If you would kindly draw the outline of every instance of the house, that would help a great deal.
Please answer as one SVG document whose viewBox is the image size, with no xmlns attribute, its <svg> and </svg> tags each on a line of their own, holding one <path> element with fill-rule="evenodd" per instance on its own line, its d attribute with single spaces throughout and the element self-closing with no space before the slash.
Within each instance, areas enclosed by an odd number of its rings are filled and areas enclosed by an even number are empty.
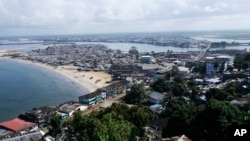
<svg viewBox="0 0 250 141">
<path fill-rule="evenodd" d="M 203 79 L 198 79 L 197 77 L 194 81 L 195 84 L 198 85 L 203 85 L 204 82 Z"/>
<path fill-rule="evenodd" d="M 180 136 L 176 136 L 168 138 L 164 138 L 156 141 L 193 141 L 187 137 L 188 136 L 182 135 Z"/>
<path fill-rule="evenodd" d="M 145 127 L 146 136 L 151 138 L 152 139 L 157 139 L 161 138 L 162 134 L 162 130 L 167 126 L 169 118 L 161 118 L 159 119 L 155 119 L 155 120 L 151 122 L 149 127 Z"/>
<path fill-rule="evenodd" d="M 37 123 L 42 123 L 47 121 L 51 116 L 53 114 L 57 111 L 57 107 L 53 106 L 45 106 L 38 108 L 34 108 L 31 110 L 19 115 L 18 117 L 25 120 Z"/>
<path fill-rule="evenodd" d="M 152 91 L 154 92 L 151 92 L 148 94 L 149 102 L 153 103 L 158 104 L 162 102 L 163 102 L 166 97 L 167 96 L 163 94 L 158 92 Z"/>
<path fill-rule="evenodd" d="M 11 137 L 7 137 L 3 140 L 6 141 L 38 141 L 42 140 L 43 136 L 43 135 L 40 131 L 36 131 L 36 132 L 27 133 L 16 136 Z"/>
<path fill-rule="evenodd" d="M 211 85 L 215 85 L 220 83 L 222 81 L 218 78 L 210 78 L 212 79 L 207 79 L 206 82 L 206 84 Z"/>
<path fill-rule="evenodd" d="M 81 103 L 73 102 L 67 102 L 65 103 L 60 105 L 58 109 L 58 111 L 60 114 L 62 118 L 63 119 L 73 115 L 74 112 L 78 110 L 82 111 L 87 109 L 88 107 L 88 106 L 80 104 Z"/>
<path fill-rule="evenodd" d="M 242 95 L 242 97 L 236 100 L 237 99 L 235 99 L 229 102 L 232 104 L 236 105 L 240 107 L 242 107 L 250 102 L 250 94 L 245 94 L 247 95 Z"/>
<path fill-rule="evenodd" d="M 150 108 L 152 111 L 157 112 L 161 112 L 163 110 L 163 106 L 160 104 L 153 104 L 155 105 L 151 105 Z"/>
<path fill-rule="evenodd" d="M 38 131 L 38 127 L 36 123 L 26 121 L 19 118 L 16 118 L 6 121 L 0 123 L 0 137 L 2 137 L 8 135 L 14 135 L 20 133 L 27 133 L 31 132 Z"/>
</svg>

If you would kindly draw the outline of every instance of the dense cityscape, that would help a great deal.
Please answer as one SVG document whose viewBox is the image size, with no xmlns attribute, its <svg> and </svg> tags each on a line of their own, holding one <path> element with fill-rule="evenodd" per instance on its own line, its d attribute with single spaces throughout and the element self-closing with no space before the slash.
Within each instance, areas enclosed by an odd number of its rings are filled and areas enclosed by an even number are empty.
<svg viewBox="0 0 250 141">
<path fill-rule="evenodd" d="M 33 62 L 45 65 L 55 69 L 59 67 L 74 66 L 75 71 L 80 72 L 105 72 L 111 76 L 111 80 L 104 82 L 105 85 L 79 97 L 79 101 L 66 101 L 60 105 L 37 107 L 29 111 L 20 114 L 17 118 L 0 123 L 1 129 L 1 138 L 6 140 L 27 139 L 39 140 L 37 138 L 48 140 L 96 140 L 101 139 L 108 140 L 111 136 L 117 140 L 126 140 L 132 136 L 138 140 L 219 140 L 229 140 L 232 126 L 239 125 L 249 126 L 249 102 L 250 98 L 249 79 L 249 52 L 245 49 L 241 50 L 230 49 L 226 49 L 225 46 L 232 46 L 230 42 L 221 42 L 201 41 L 193 39 L 187 41 L 188 37 L 179 36 L 175 35 L 169 39 L 167 37 L 158 35 L 156 44 L 161 39 L 162 43 L 166 43 L 171 40 L 171 44 L 167 44 L 167 46 L 173 46 L 185 43 L 193 46 L 185 46 L 186 49 L 192 47 L 201 48 L 201 51 L 179 52 L 174 52 L 170 49 L 165 52 L 139 52 L 134 45 L 128 51 L 124 51 L 117 49 L 110 49 L 100 43 L 105 42 L 121 42 L 120 37 L 116 39 L 113 34 L 112 39 L 101 39 L 85 40 L 88 42 L 101 42 L 97 44 L 75 44 L 78 42 L 84 42 L 84 40 L 76 37 L 50 38 L 41 37 L 36 41 L 40 41 L 52 44 L 43 49 L 31 49 L 27 51 L 17 50 L 5 52 L 1 57 Z M 129 39 L 125 38 L 126 42 L 140 41 L 139 44 L 151 44 L 151 38 L 143 37 L 146 35 L 138 34 L 144 38 L 139 38 L 135 33 L 135 38 Z M 93 80 L 96 85 L 102 80 L 92 76 L 86 79 Z M 84 75 L 74 76 L 74 79 L 87 76 Z M 222 48 L 213 52 L 212 48 Z M 234 46 L 240 46 L 237 44 L 233 44 Z"/>
<path fill-rule="evenodd" d="M 0 141 L 244 141 L 250 141 L 250 13 L 249 9 L 250 1 L 246 0 L 141 0 L 17 0 L 0 0 Z"/>
</svg>

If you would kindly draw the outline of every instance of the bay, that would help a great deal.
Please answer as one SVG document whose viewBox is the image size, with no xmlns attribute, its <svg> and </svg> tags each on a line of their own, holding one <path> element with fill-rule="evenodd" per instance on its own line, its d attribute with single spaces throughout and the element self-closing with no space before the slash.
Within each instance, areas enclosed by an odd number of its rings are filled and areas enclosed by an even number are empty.
<svg viewBox="0 0 250 141">
<path fill-rule="evenodd" d="M 78 101 L 79 96 L 87 93 L 87 90 L 81 87 L 69 80 L 65 77 L 57 73 L 52 71 L 45 68 L 34 65 L 6 59 L 0 59 L 0 121 L 2 121 L 13 118 L 19 116 L 17 115 L 33 108 L 48 105 L 57 105 L 67 101 Z"/>
</svg>

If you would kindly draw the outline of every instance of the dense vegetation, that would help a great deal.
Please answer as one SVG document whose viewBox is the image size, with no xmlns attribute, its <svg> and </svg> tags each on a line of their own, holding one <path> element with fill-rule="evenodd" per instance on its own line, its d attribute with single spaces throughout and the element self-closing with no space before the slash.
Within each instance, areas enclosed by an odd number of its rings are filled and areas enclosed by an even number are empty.
<svg viewBox="0 0 250 141">
<path fill-rule="evenodd" d="M 134 141 L 136 135 L 140 136 L 143 140 L 144 134 L 144 128 L 150 121 L 154 119 L 156 115 L 152 111 L 147 108 L 137 106 L 129 107 L 123 104 L 113 104 L 112 106 L 101 111 L 97 112 L 93 112 L 89 115 L 84 115 L 82 112 L 78 111 L 73 114 L 73 117 L 62 123 L 61 123 L 59 118 L 56 115 L 52 117 L 51 122 L 53 127 L 50 133 L 56 137 L 60 134 L 64 134 L 65 140 L 89 141 L 96 141 L 100 140 L 107 141 L 112 139 L 112 141 L 125 141 L 131 139 Z"/>
</svg>

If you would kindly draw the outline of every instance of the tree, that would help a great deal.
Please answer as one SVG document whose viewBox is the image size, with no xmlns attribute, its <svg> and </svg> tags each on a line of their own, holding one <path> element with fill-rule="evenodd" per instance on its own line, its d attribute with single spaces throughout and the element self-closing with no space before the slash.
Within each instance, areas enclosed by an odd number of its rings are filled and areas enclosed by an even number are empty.
<svg viewBox="0 0 250 141">
<path fill-rule="evenodd" d="M 239 55 L 236 55 L 234 59 L 234 67 L 238 69 L 239 72 L 242 68 L 242 65 L 244 61 L 243 57 Z"/>
<path fill-rule="evenodd" d="M 99 118 L 96 117 L 97 114 L 85 115 L 83 115 L 80 111 L 76 111 L 73 115 L 73 118 L 69 119 L 65 125 L 68 129 L 66 133 L 67 137 L 68 140 L 72 140 L 74 139 L 78 140 L 89 141 L 101 139 L 106 140 L 113 139 L 122 140 L 126 140 L 129 136 L 129 134 L 134 125 L 128 121 L 123 119 L 123 117 L 118 114 L 114 111 L 112 112 L 106 113 Z"/>
<path fill-rule="evenodd" d="M 129 51 L 129 54 L 136 56 L 136 59 L 140 58 L 139 57 L 139 52 L 136 47 L 132 46 Z"/>
<path fill-rule="evenodd" d="M 196 65 L 194 66 L 192 71 L 197 73 L 204 74 L 206 73 L 206 63 L 204 62 L 199 62 L 198 64 L 194 64 Z"/>
<path fill-rule="evenodd" d="M 183 84 L 179 83 L 173 83 L 172 90 L 173 95 L 176 96 L 183 96 L 185 94 L 186 90 L 186 88 Z"/>
<path fill-rule="evenodd" d="M 60 118 L 60 115 L 57 113 L 56 113 L 52 115 L 49 121 L 50 125 L 48 134 L 53 135 L 51 136 L 55 137 L 55 141 L 56 139 L 57 141 L 58 135 L 62 133 L 62 128 L 61 126 L 62 122 Z"/>
<path fill-rule="evenodd" d="M 125 118 L 128 120 L 132 123 L 137 127 L 138 134 L 139 136 L 143 136 L 144 134 L 144 127 L 151 121 L 155 118 L 155 114 L 148 108 L 138 107 L 140 106 L 134 106 L 136 107 L 131 107 L 130 112 L 129 110 L 130 118 L 130 119 Z"/>
<path fill-rule="evenodd" d="M 192 130 L 192 128 L 191 128 L 197 113 L 197 109 L 193 103 L 189 103 L 187 102 L 183 99 L 178 99 L 173 97 L 171 98 L 170 98 L 166 106 L 166 108 L 163 114 L 163 116 L 169 117 L 170 118 L 167 125 L 163 130 L 162 135 L 164 137 L 168 137 L 185 134 L 189 136 Z"/>
<path fill-rule="evenodd" d="M 129 51 L 129 54 L 136 55 L 140 54 L 139 53 L 136 47 L 132 46 Z"/>
<path fill-rule="evenodd" d="M 124 98 L 124 100 L 126 103 L 133 104 L 138 104 L 142 102 L 146 97 L 144 86 L 143 84 L 133 84 L 132 88 L 131 86 L 131 91 L 129 92 L 128 93 Z"/>
<path fill-rule="evenodd" d="M 242 65 L 242 69 L 245 70 L 249 67 L 249 63 L 248 62 L 244 62 Z"/>
<path fill-rule="evenodd" d="M 243 114 L 239 110 L 236 106 L 229 104 L 231 103 L 220 101 L 214 100 L 210 100 L 203 110 L 199 112 L 195 120 L 196 132 L 195 130 L 193 134 L 194 140 L 209 140 L 207 141 L 214 140 L 228 140 L 230 135 L 229 132 L 231 126 L 234 125 L 238 125 L 240 124 L 240 120 Z"/>
<path fill-rule="evenodd" d="M 228 100 L 229 100 L 229 99 L 231 95 L 231 94 L 223 90 L 216 88 L 210 88 L 208 92 L 205 93 L 206 98 L 209 100 L 210 99 L 215 99 L 223 101 Z"/>
<path fill-rule="evenodd" d="M 165 92 L 170 90 L 169 84 L 162 78 L 161 78 L 157 80 L 151 85 L 152 89 L 158 92 Z"/>
</svg>

